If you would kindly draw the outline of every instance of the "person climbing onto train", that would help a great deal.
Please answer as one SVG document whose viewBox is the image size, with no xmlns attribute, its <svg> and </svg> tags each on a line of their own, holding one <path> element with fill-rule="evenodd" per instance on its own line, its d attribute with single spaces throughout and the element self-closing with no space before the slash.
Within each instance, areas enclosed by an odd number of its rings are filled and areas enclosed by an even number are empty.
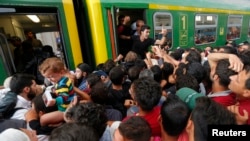
<svg viewBox="0 0 250 141">
<path fill-rule="evenodd" d="M 163 35 L 161 39 L 162 40 L 154 40 L 154 39 L 149 37 L 150 31 L 150 26 L 146 25 L 143 25 L 141 28 L 140 35 L 131 36 L 132 41 L 133 39 L 132 51 L 134 51 L 141 59 L 145 59 L 146 57 L 146 52 L 148 52 L 151 45 L 163 45 L 165 43 L 167 34 L 167 29 L 163 28 L 162 29 L 161 34 Z"/>
</svg>

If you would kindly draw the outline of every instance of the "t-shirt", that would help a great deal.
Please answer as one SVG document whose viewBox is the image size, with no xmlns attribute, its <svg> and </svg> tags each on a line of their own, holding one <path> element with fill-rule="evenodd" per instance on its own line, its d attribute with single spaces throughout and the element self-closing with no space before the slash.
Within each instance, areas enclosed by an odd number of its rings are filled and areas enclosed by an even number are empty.
<svg viewBox="0 0 250 141">
<path fill-rule="evenodd" d="M 132 51 L 133 51 L 138 54 L 140 58 L 141 56 L 141 59 L 144 59 L 146 57 L 145 53 L 148 52 L 148 48 L 152 45 L 154 45 L 155 41 L 154 39 L 150 38 L 148 38 L 143 41 L 140 40 L 140 36 L 131 36 L 132 41 L 133 39 Z"/>
<path fill-rule="evenodd" d="M 158 121 L 158 118 L 160 114 L 160 106 L 155 106 L 157 107 L 154 107 L 152 111 L 148 113 L 146 113 L 148 114 L 144 116 L 140 116 L 142 117 L 148 122 L 152 131 L 152 135 L 153 137 L 160 136 L 161 136 L 161 129 L 160 125 Z M 124 121 L 128 120 L 131 116 L 127 117 L 122 120 Z M 134 117 L 136 115 L 135 113 Z"/>
<path fill-rule="evenodd" d="M 207 96 L 209 97 L 214 101 L 224 106 L 228 106 L 233 105 L 236 103 L 236 97 L 235 93 L 232 93 L 229 89 L 228 91 L 224 91 L 215 93 L 209 93 Z"/>
</svg>

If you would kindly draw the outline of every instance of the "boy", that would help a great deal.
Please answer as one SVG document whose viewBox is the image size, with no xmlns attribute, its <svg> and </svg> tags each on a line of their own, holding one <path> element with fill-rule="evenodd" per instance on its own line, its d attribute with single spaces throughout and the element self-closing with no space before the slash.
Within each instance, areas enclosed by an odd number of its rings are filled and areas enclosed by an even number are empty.
<svg viewBox="0 0 250 141">
<path fill-rule="evenodd" d="M 55 90 L 53 91 L 52 89 L 52 93 L 55 93 L 56 97 L 56 98 L 51 100 L 46 103 L 47 106 L 52 106 L 56 104 L 58 108 L 58 111 L 48 113 L 42 116 L 40 120 L 42 126 L 47 125 L 53 123 L 51 124 L 57 123 L 63 121 L 63 113 L 66 109 L 73 98 L 75 94 L 74 95 L 72 80 L 65 76 L 66 72 L 66 68 L 64 64 L 60 58 L 52 57 L 53 58 L 48 58 L 39 66 L 39 70 L 43 76 L 53 83 L 55 86 Z"/>
</svg>

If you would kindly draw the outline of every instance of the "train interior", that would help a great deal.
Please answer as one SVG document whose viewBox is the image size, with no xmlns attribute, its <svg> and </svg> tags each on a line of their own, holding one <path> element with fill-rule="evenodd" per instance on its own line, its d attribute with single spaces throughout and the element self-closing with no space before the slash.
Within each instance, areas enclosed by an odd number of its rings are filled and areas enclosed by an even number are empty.
<svg viewBox="0 0 250 141">
<path fill-rule="evenodd" d="M 9 71 L 10 75 L 16 72 L 16 67 L 13 60 L 14 50 L 15 48 L 11 42 L 11 38 L 14 36 L 18 36 L 23 42 L 26 38 L 25 31 L 32 31 L 37 39 L 41 41 L 43 45 L 49 45 L 53 48 L 53 52 L 54 52 L 56 56 L 63 58 L 62 43 L 60 37 L 59 20 L 57 15 L 56 8 L 41 8 L 37 9 L 28 7 L 14 7 L 16 8 L 10 7 L 12 8 L 0 8 L 0 45 L 1 47 L 0 52 L 1 56 L 4 61 L 5 66 Z"/>
</svg>

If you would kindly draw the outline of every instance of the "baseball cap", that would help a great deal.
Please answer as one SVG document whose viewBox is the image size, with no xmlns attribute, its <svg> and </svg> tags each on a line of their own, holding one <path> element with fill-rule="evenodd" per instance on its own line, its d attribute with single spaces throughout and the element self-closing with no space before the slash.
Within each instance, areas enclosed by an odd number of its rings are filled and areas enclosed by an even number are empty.
<svg viewBox="0 0 250 141">
<path fill-rule="evenodd" d="M 186 103 L 190 110 L 194 109 L 194 108 L 196 104 L 196 98 L 204 96 L 203 94 L 199 93 L 192 89 L 187 87 L 184 87 L 180 89 L 176 92 L 176 94 L 180 99 Z"/>
</svg>

